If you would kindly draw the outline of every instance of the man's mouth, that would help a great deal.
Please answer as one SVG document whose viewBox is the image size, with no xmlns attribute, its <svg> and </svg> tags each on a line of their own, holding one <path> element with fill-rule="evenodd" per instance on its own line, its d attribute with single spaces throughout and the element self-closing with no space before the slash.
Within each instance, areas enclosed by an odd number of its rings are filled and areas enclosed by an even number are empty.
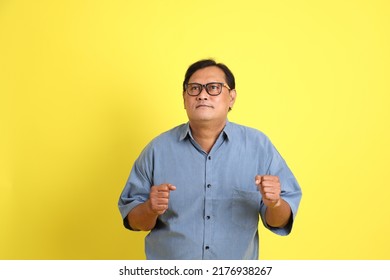
<svg viewBox="0 0 390 280">
<path fill-rule="evenodd" d="M 196 108 L 200 108 L 204 107 L 213 108 L 213 106 L 206 104 L 200 104 L 196 105 Z"/>
</svg>

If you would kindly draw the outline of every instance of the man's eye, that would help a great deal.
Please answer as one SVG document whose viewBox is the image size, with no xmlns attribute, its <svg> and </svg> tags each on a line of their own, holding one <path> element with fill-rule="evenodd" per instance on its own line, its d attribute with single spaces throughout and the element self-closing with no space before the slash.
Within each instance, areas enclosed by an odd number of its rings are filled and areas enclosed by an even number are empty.
<svg viewBox="0 0 390 280">
<path fill-rule="evenodd" d="M 210 85 L 209 86 L 209 90 L 218 91 L 220 89 L 220 85 L 218 84 L 212 84 Z"/>
</svg>

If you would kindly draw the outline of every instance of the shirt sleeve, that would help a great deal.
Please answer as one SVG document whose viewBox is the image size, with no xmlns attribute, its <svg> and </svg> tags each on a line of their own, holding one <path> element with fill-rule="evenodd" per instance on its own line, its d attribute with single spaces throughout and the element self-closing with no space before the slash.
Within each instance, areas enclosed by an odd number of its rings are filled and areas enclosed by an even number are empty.
<svg viewBox="0 0 390 280">
<path fill-rule="evenodd" d="M 278 176 L 281 184 L 281 196 L 289 205 L 291 209 L 292 213 L 291 219 L 285 227 L 281 228 L 277 228 L 269 226 L 266 222 L 265 217 L 266 207 L 262 202 L 260 209 L 260 215 L 264 226 L 273 232 L 277 234 L 282 236 L 287 235 L 291 232 L 293 225 L 298 209 L 299 205 L 302 195 L 301 189 L 295 177 L 287 165 L 285 161 L 269 140 L 266 147 L 268 157 L 267 160 L 267 170 L 266 174 L 271 175 Z"/>
<path fill-rule="evenodd" d="M 134 208 L 140 204 L 145 202 L 149 197 L 150 189 L 152 185 L 152 176 L 151 176 L 153 168 L 153 154 L 152 150 L 151 145 L 148 145 L 142 152 L 135 162 L 133 166 L 124 188 L 121 194 L 118 202 L 118 206 L 124 225 L 128 229 L 133 230 L 128 223 L 127 218 L 128 213 Z"/>
</svg>

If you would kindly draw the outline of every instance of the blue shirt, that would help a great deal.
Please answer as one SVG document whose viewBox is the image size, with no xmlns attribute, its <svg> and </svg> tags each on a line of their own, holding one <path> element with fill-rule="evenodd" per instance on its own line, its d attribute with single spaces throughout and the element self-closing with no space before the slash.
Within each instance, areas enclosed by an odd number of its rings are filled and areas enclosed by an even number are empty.
<svg viewBox="0 0 390 280">
<path fill-rule="evenodd" d="M 226 125 L 209 153 L 204 152 L 194 139 L 188 123 L 176 127 L 158 136 L 147 145 L 135 162 L 118 204 L 125 226 L 130 229 L 126 217 L 131 210 L 148 199 L 151 186 L 169 183 L 176 186 L 176 190 L 170 192 L 169 208 L 164 214 L 159 216 L 156 225 L 145 238 L 146 259 L 258 259 L 259 250 L 258 224 L 260 215 L 263 225 L 278 235 L 289 235 L 301 198 L 301 189 L 286 163 L 267 137 L 260 131 L 233 123 L 227 121 Z M 285 228 L 274 228 L 267 225 L 265 221 L 266 206 L 262 202 L 260 193 L 255 183 L 255 175 L 279 175 L 282 190 L 281 197 L 291 206 L 292 218 Z"/>
</svg>

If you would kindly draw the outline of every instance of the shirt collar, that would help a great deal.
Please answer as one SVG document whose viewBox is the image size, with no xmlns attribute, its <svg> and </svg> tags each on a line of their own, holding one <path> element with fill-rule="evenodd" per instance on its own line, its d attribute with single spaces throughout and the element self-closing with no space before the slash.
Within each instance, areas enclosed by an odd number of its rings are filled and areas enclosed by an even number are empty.
<svg viewBox="0 0 390 280">
<path fill-rule="evenodd" d="M 181 129 L 180 136 L 179 140 L 182 141 L 188 136 L 192 138 L 191 130 L 190 129 L 189 122 L 187 122 L 187 123 L 183 125 Z"/>
<path fill-rule="evenodd" d="M 183 141 L 187 136 L 191 137 L 193 139 L 192 133 L 189 124 L 189 122 L 185 123 L 187 124 L 184 124 L 181 130 L 180 134 L 179 141 Z M 225 136 L 227 140 L 228 139 L 232 136 L 232 126 L 231 124 L 227 119 L 226 124 L 222 132 Z"/>
</svg>

